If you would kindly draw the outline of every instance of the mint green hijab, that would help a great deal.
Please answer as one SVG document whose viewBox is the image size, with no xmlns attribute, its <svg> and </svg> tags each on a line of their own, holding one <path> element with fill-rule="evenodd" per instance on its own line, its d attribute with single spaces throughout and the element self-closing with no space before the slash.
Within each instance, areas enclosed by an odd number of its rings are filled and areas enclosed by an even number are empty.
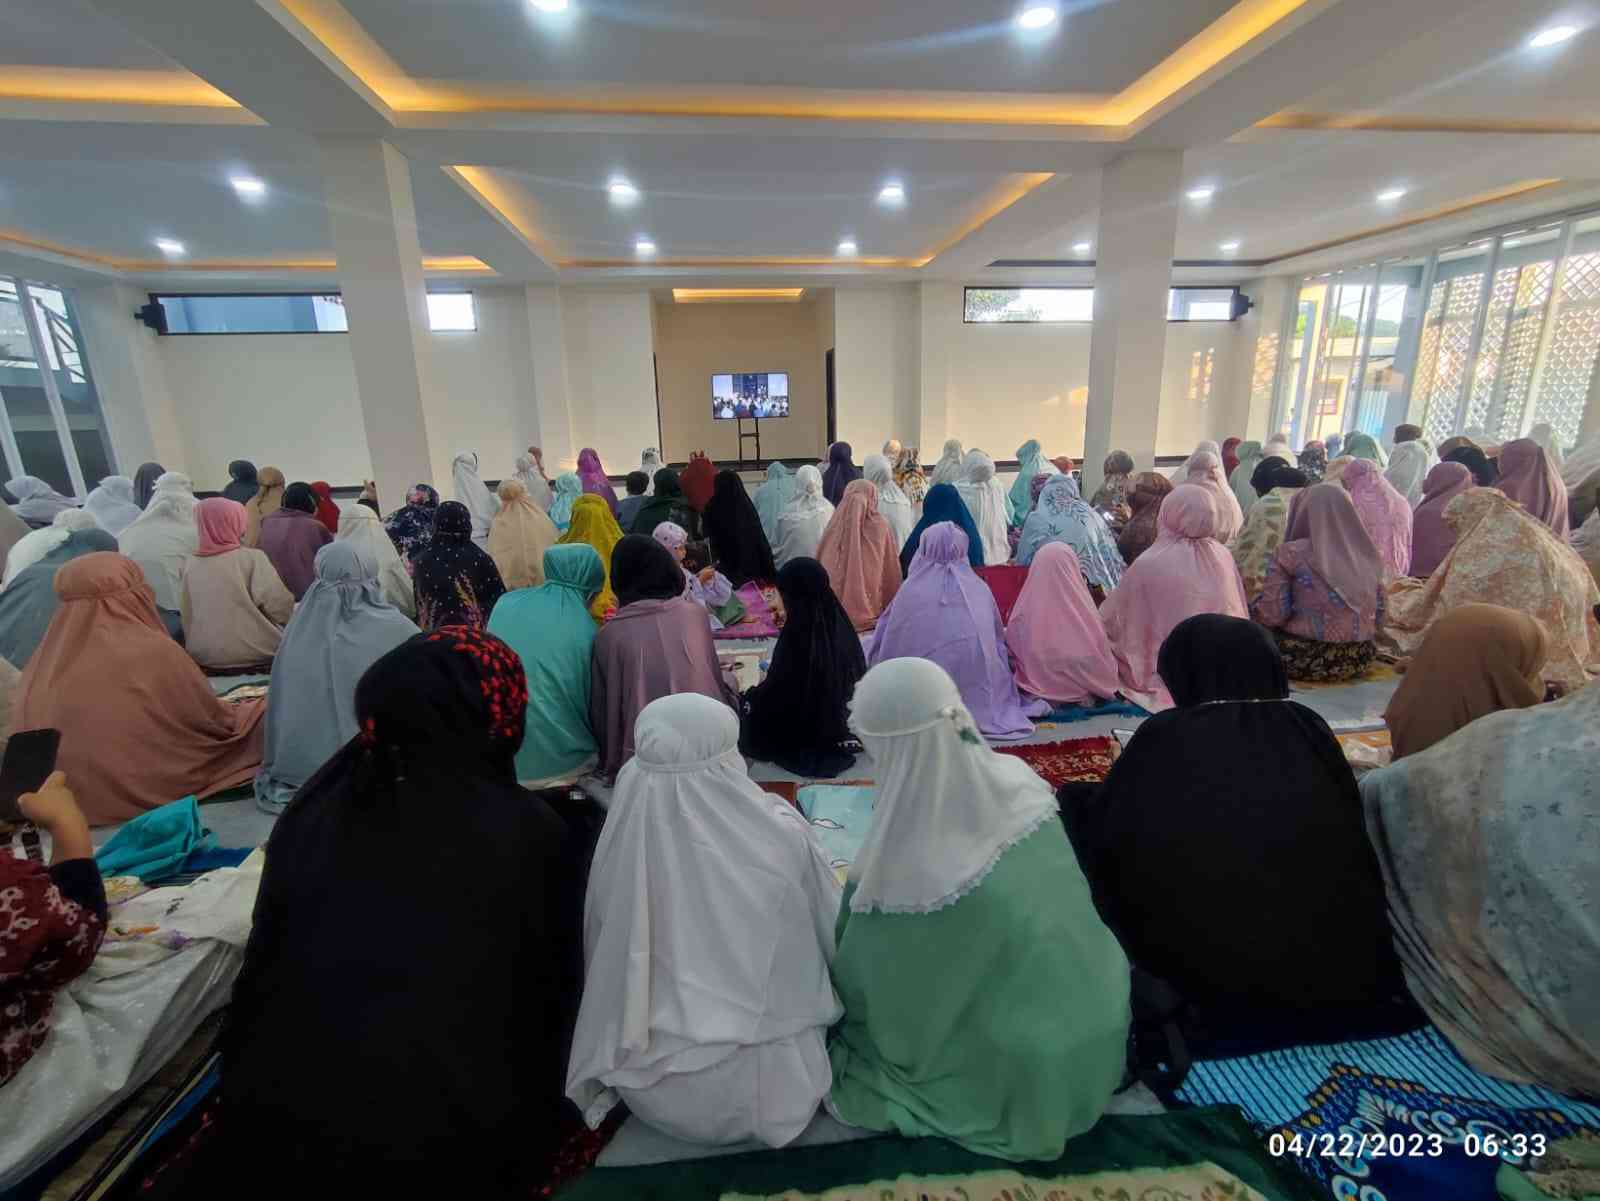
<svg viewBox="0 0 1600 1201">
<path fill-rule="evenodd" d="M 569 775 L 597 757 L 597 743 L 589 725 L 590 663 L 596 628 L 587 606 L 605 582 L 605 571 L 598 552 L 586 543 L 550 546 L 543 555 L 544 585 L 507 592 L 495 606 L 487 630 L 507 643 L 518 655 L 526 671 L 529 695 L 524 742 L 516 758 L 518 780 L 533 786 Z"/>
<path fill-rule="evenodd" d="M 1059 475 L 1059 469 L 1043 455 L 1041 444 L 1037 439 L 1030 439 L 1017 449 L 1019 467 L 1017 476 L 1008 494 L 1009 509 L 1008 520 L 1012 526 L 1020 526 L 1033 508 L 1031 484 L 1036 475 Z"/>
</svg>

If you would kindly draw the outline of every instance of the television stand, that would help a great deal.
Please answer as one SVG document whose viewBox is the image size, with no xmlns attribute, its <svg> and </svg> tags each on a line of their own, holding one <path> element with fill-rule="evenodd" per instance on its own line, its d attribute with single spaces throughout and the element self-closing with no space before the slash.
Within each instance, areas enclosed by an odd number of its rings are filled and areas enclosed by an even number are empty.
<svg viewBox="0 0 1600 1201">
<path fill-rule="evenodd" d="M 746 418 L 737 417 L 737 424 L 739 451 L 739 463 L 742 470 L 748 461 L 745 457 L 745 440 L 753 440 L 755 448 L 755 465 L 759 467 L 761 460 L 761 451 L 759 417 Z M 751 421 L 753 428 L 753 432 L 747 432 L 744 427 L 746 420 Z"/>
</svg>

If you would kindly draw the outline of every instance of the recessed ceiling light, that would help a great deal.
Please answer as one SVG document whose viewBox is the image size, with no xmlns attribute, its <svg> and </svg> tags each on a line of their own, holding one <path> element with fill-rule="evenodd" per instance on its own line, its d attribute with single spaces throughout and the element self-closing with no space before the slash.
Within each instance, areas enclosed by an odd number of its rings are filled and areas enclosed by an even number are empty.
<svg viewBox="0 0 1600 1201">
<path fill-rule="evenodd" d="M 1381 203 L 1393 203 L 1404 197 L 1407 193 L 1407 189 L 1402 187 L 1395 187 L 1379 192 L 1376 196 L 1377 201 Z"/>
<path fill-rule="evenodd" d="M 1215 187 L 1204 185 L 1190 189 L 1186 193 L 1187 198 L 1196 203 L 1204 203 L 1210 201 L 1214 195 Z"/>
<path fill-rule="evenodd" d="M 858 247 L 856 242 L 852 239 L 847 238 L 839 242 L 837 249 L 837 254 L 842 257 L 854 257 L 858 252 Z"/>
<path fill-rule="evenodd" d="M 1087 242 L 1080 242 L 1073 245 L 1072 249 L 1074 253 L 1081 255 L 1087 254 L 1091 251 L 1092 247 L 1091 243 Z"/>
<path fill-rule="evenodd" d="M 627 180 L 619 177 L 611 180 L 608 184 L 608 191 L 611 203 L 624 206 L 634 204 L 639 198 L 638 189 Z"/>
<path fill-rule="evenodd" d="M 229 181 L 231 185 L 240 197 L 248 199 L 258 199 L 265 195 L 267 188 L 263 181 L 249 176 L 232 176 Z"/>
<path fill-rule="evenodd" d="M 1019 12 L 1015 19 L 1017 26 L 1026 30 L 1040 30 L 1056 22 L 1059 14 L 1055 7 L 1048 5 L 1032 5 Z"/>
<path fill-rule="evenodd" d="M 1529 39 L 1528 46 L 1532 48 L 1542 48 L 1558 44 L 1566 41 L 1577 35 L 1580 31 L 1577 26 L 1568 25 L 1552 26 L 1539 32 Z"/>
<path fill-rule="evenodd" d="M 172 257 L 180 257 L 186 255 L 186 247 L 182 242 L 167 238 L 157 238 L 153 242 L 163 254 Z"/>
<path fill-rule="evenodd" d="M 635 253 L 640 256 L 653 256 L 657 251 L 656 243 L 649 237 L 640 236 L 636 241 L 635 246 Z"/>
<path fill-rule="evenodd" d="M 569 6 L 569 0 L 530 0 L 533 6 L 542 12 L 549 13 L 558 13 L 566 11 Z"/>
<path fill-rule="evenodd" d="M 1237 240 L 1230 240 L 1219 244 L 1219 250 L 1225 253 L 1232 253 L 1237 252 L 1240 248 L 1241 242 Z"/>
<path fill-rule="evenodd" d="M 897 182 L 891 182 L 884 185 L 878 195 L 878 203 L 886 205 L 900 205 L 905 203 L 906 195 L 903 185 Z"/>
</svg>

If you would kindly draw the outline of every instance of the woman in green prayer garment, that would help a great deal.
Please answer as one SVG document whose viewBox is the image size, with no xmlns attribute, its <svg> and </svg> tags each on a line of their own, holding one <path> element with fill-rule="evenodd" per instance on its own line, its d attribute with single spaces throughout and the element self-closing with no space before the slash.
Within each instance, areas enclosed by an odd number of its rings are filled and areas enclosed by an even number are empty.
<svg viewBox="0 0 1600 1201">
<path fill-rule="evenodd" d="M 846 1010 L 829 1047 L 835 1082 L 828 1103 L 838 1119 L 858 1127 L 948 1139 L 974 1152 L 1015 1160 L 1054 1160 L 1069 1139 L 1095 1124 L 1122 1079 L 1130 1014 L 1129 966 L 1119 944 L 1097 915 L 1086 881 L 1059 821 L 1052 791 L 1026 764 L 989 748 L 944 669 L 925 659 L 893 659 L 872 668 L 856 689 L 850 722 L 872 759 L 878 785 L 872 826 L 850 871 L 837 925 L 833 981 Z"/>
<path fill-rule="evenodd" d="M 605 583 L 605 570 L 597 551 L 585 542 L 550 546 L 543 555 L 544 585 L 514 590 L 503 595 L 491 615 L 487 630 L 507 643 L 519 656 L 526 672 L 529 696 L 525 737 L 516 758 L 517 777 L 524 785 L 534 787 L 568 778 L 597 762 L 597 744 L 588 719 L 591 680 L 590 659 L 597 630 L 587 607 Z"/>
</svg>

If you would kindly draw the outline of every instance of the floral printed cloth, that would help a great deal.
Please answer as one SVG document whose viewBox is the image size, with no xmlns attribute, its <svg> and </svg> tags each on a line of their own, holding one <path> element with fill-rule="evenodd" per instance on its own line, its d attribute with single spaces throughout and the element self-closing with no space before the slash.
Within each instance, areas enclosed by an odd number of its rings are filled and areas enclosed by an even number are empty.
<svg viewBox="0 0 1600 1201">
<path fill-rule="evenodd" d="M 1415 653 L 1434 620 L 1464 603 L 1481 602 L 1504 606 L 1533 616 L 1543 624 L 1551 641 L 1543 679 L 1571 689 L 1581 688 L 1600 671 L 1600 628 L 1592 611 L 1600 599 L 1600 590 L 1583 559 L 1549 529 L 1495 489 L 1472 488 L 1449 502 L 1443 519 L 1457 534 L 1456 546 L 1427 580 L 1401 579 L 1389 584 L 1389 612 L 1380 635 L 1380 649 L 1406 658 Z"/>
<path fill-rule="evenodd" d="M 1246 515 L 1241 529 L 1228 546 L 1240 573 L 1247 599 L 1253 603 L 1260 592 L 1277 550 L 1284 540 L 1291 501 L 1301 489 L 1280 487 L 1259 498 Z"/>
</svg>

